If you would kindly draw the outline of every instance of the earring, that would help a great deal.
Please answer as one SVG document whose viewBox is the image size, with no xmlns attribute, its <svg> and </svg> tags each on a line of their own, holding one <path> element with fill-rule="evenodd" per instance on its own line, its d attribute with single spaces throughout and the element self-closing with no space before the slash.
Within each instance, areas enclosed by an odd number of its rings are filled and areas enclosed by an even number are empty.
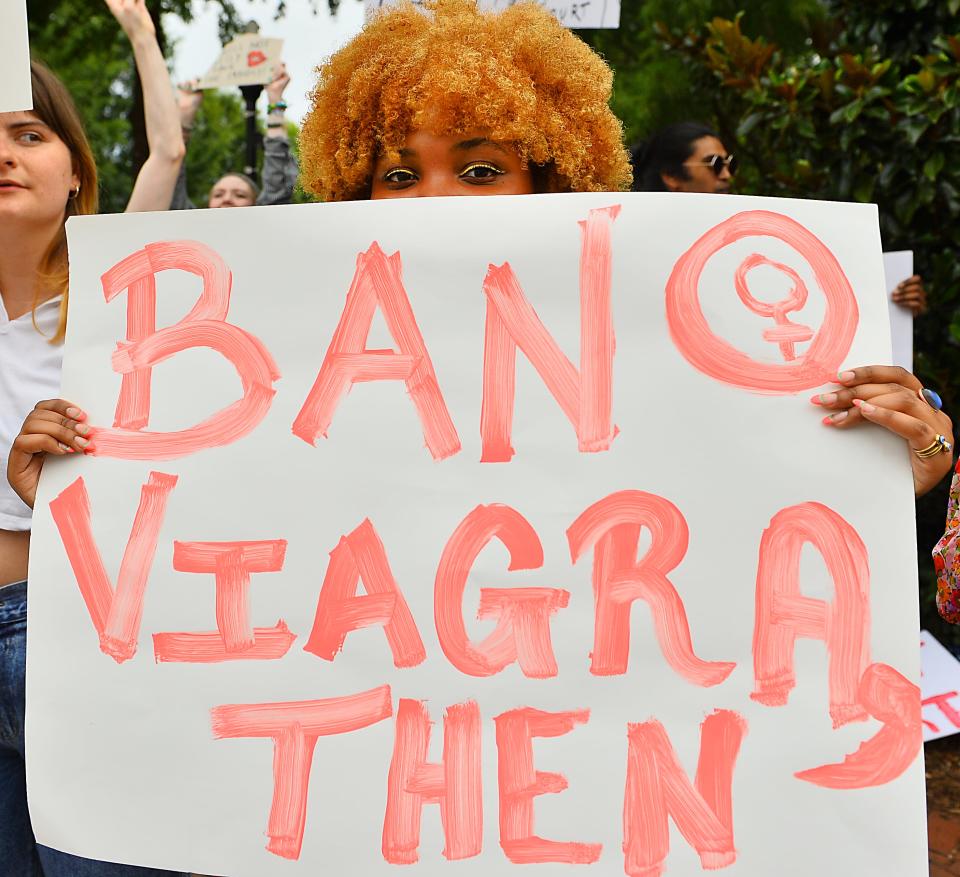
<svg viewBox="0 0 960 877">
<path fill-rule="evenodd" d="M 73 200 L 78 197 L 81 187 L 78 182 L 76 189 L 70 190 L 68 194 L 68 199 Z"/>
</svg>

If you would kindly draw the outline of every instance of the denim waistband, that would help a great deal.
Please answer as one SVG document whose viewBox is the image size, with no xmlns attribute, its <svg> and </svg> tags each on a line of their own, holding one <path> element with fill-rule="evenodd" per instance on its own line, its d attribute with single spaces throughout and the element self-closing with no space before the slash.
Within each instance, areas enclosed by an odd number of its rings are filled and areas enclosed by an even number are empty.
<svg viewBox="0 0 960 877">
<path fill-rule="evenodd" d="M 27 581 L 20 581 L 0 587 L 0 623 L 10 623 L 25 619 L 27 611 Z"/>
</svg>

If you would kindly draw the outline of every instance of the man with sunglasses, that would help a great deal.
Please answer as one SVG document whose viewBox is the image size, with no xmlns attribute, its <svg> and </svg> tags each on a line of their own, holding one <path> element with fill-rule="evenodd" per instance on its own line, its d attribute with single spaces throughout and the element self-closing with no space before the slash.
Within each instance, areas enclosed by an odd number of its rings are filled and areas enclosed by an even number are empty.
<svg viewBox="0 0 960 877">
<path fill-rule="evenodd" d="M 723 193 L 728 191 L 737 168 L 737 158 L 728 152 L 715 132 L 706 126 L 696 122 L 683 122 L 665 127 L 653 135 L 648 142 L 633 148 L 634 191 L 670 191 L 708 193 Z"/>
</svg>

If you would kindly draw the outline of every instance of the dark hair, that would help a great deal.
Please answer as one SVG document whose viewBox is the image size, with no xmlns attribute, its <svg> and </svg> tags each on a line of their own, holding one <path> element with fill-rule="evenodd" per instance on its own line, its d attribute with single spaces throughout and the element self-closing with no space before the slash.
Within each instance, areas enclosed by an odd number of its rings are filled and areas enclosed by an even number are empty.
<svg viewBox="0 0 960 877">
<path fill-rule="evenodd" d="M 686 180 L 689 176 L 684 164 L 693 153 L 693 143 L 705 137 L 719 138 L 715 131 L 700 122 L 686 121 L 667 126 L 653 134 L 647 141 L 637 144 L 631 151 L 631 159 L 633 166 L 633 191 L 665 191 L 667 188 L 662 178 L 664 174 Z"/>
</svg>

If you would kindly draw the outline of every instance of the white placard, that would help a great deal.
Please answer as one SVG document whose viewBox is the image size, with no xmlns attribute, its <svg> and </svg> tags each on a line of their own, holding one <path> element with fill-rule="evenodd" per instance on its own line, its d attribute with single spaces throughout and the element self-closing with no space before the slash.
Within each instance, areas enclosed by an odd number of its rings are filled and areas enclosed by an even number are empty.
<svg viewBox="0 0 960 877">
<path fill-rule="evenodd" d="M 26 0 L 4 0 L 0 5 L 0 112 L 7 112 L 29 110 L 33 107 L 32 94 Z"/>
<path fill-rule="evenodd" d="M 539 4 L 550 11 L 565 26 L 576 29 L 600 28 L 612 29 L 619 28 L 620 0 L 536 0 Z M 518 0 L 478 0 L 478 6 L 482 9 L 500 11 L 514 5 Z M 368 16 L 380 9 L 396 4 L 399 0 L 364 0 L 366 12 Z M 421 0 L 412 0 L 416 5 L 420 5 Z"/>
<path fill-rule="evenodd" d="M 921 689 L 923 701 L 924 726 L 923 731 L 925 741 L 960 733 L 960 663 L 929 631 L 921 630 Z"/>
<path fill-rule="evenodd" d="M 283 39 L 264 37 L 258 34 L 240 34 L 226 45 L 215 63 L 199 83 L 199 88 L 204 89 L 229 88 L 250 85 L 266 85 L 272 80 L 275 68 L 281 62 Z"/>
<path fill-rule="evenodd" d="M 913 251 L 894 251 L 883 253 L 884 270 L 888 302 L 893 354 L 893 364 L 901 366 L 909 371 L 913 371 L 913 315 L 910 309 L 895 303 L 890 296 L 899 283 L 913 275 Z"/>
<path fill-rule="evenodd" d="M 416 859 L 421 874 L 527 874 L 521 862 L 540 861 L 538 875 L 570 875 L 573 862 L 598 860 L 597 873 L 699 874 L 702 862 L 737 877 L 843 874 L 920 877 L 927 869 L 916 633 L 918 622 L 912 481 L 904 442 L 876 428 L 831 431 L 809 398 L 843 367 L 885 360 L 889 344 L 876 207 L 788 199 L 602 193 L 488 198 L 417 199 L 70 219 L 71 311 L 62 394 L 87 410 L 97 455 L 49 459 L 37 499 L 30 567 L 27 745 L 31 814 L 38 842 L 87 856 L 234 877 L 321 873 L 385 875 Z"/>
</svg>

